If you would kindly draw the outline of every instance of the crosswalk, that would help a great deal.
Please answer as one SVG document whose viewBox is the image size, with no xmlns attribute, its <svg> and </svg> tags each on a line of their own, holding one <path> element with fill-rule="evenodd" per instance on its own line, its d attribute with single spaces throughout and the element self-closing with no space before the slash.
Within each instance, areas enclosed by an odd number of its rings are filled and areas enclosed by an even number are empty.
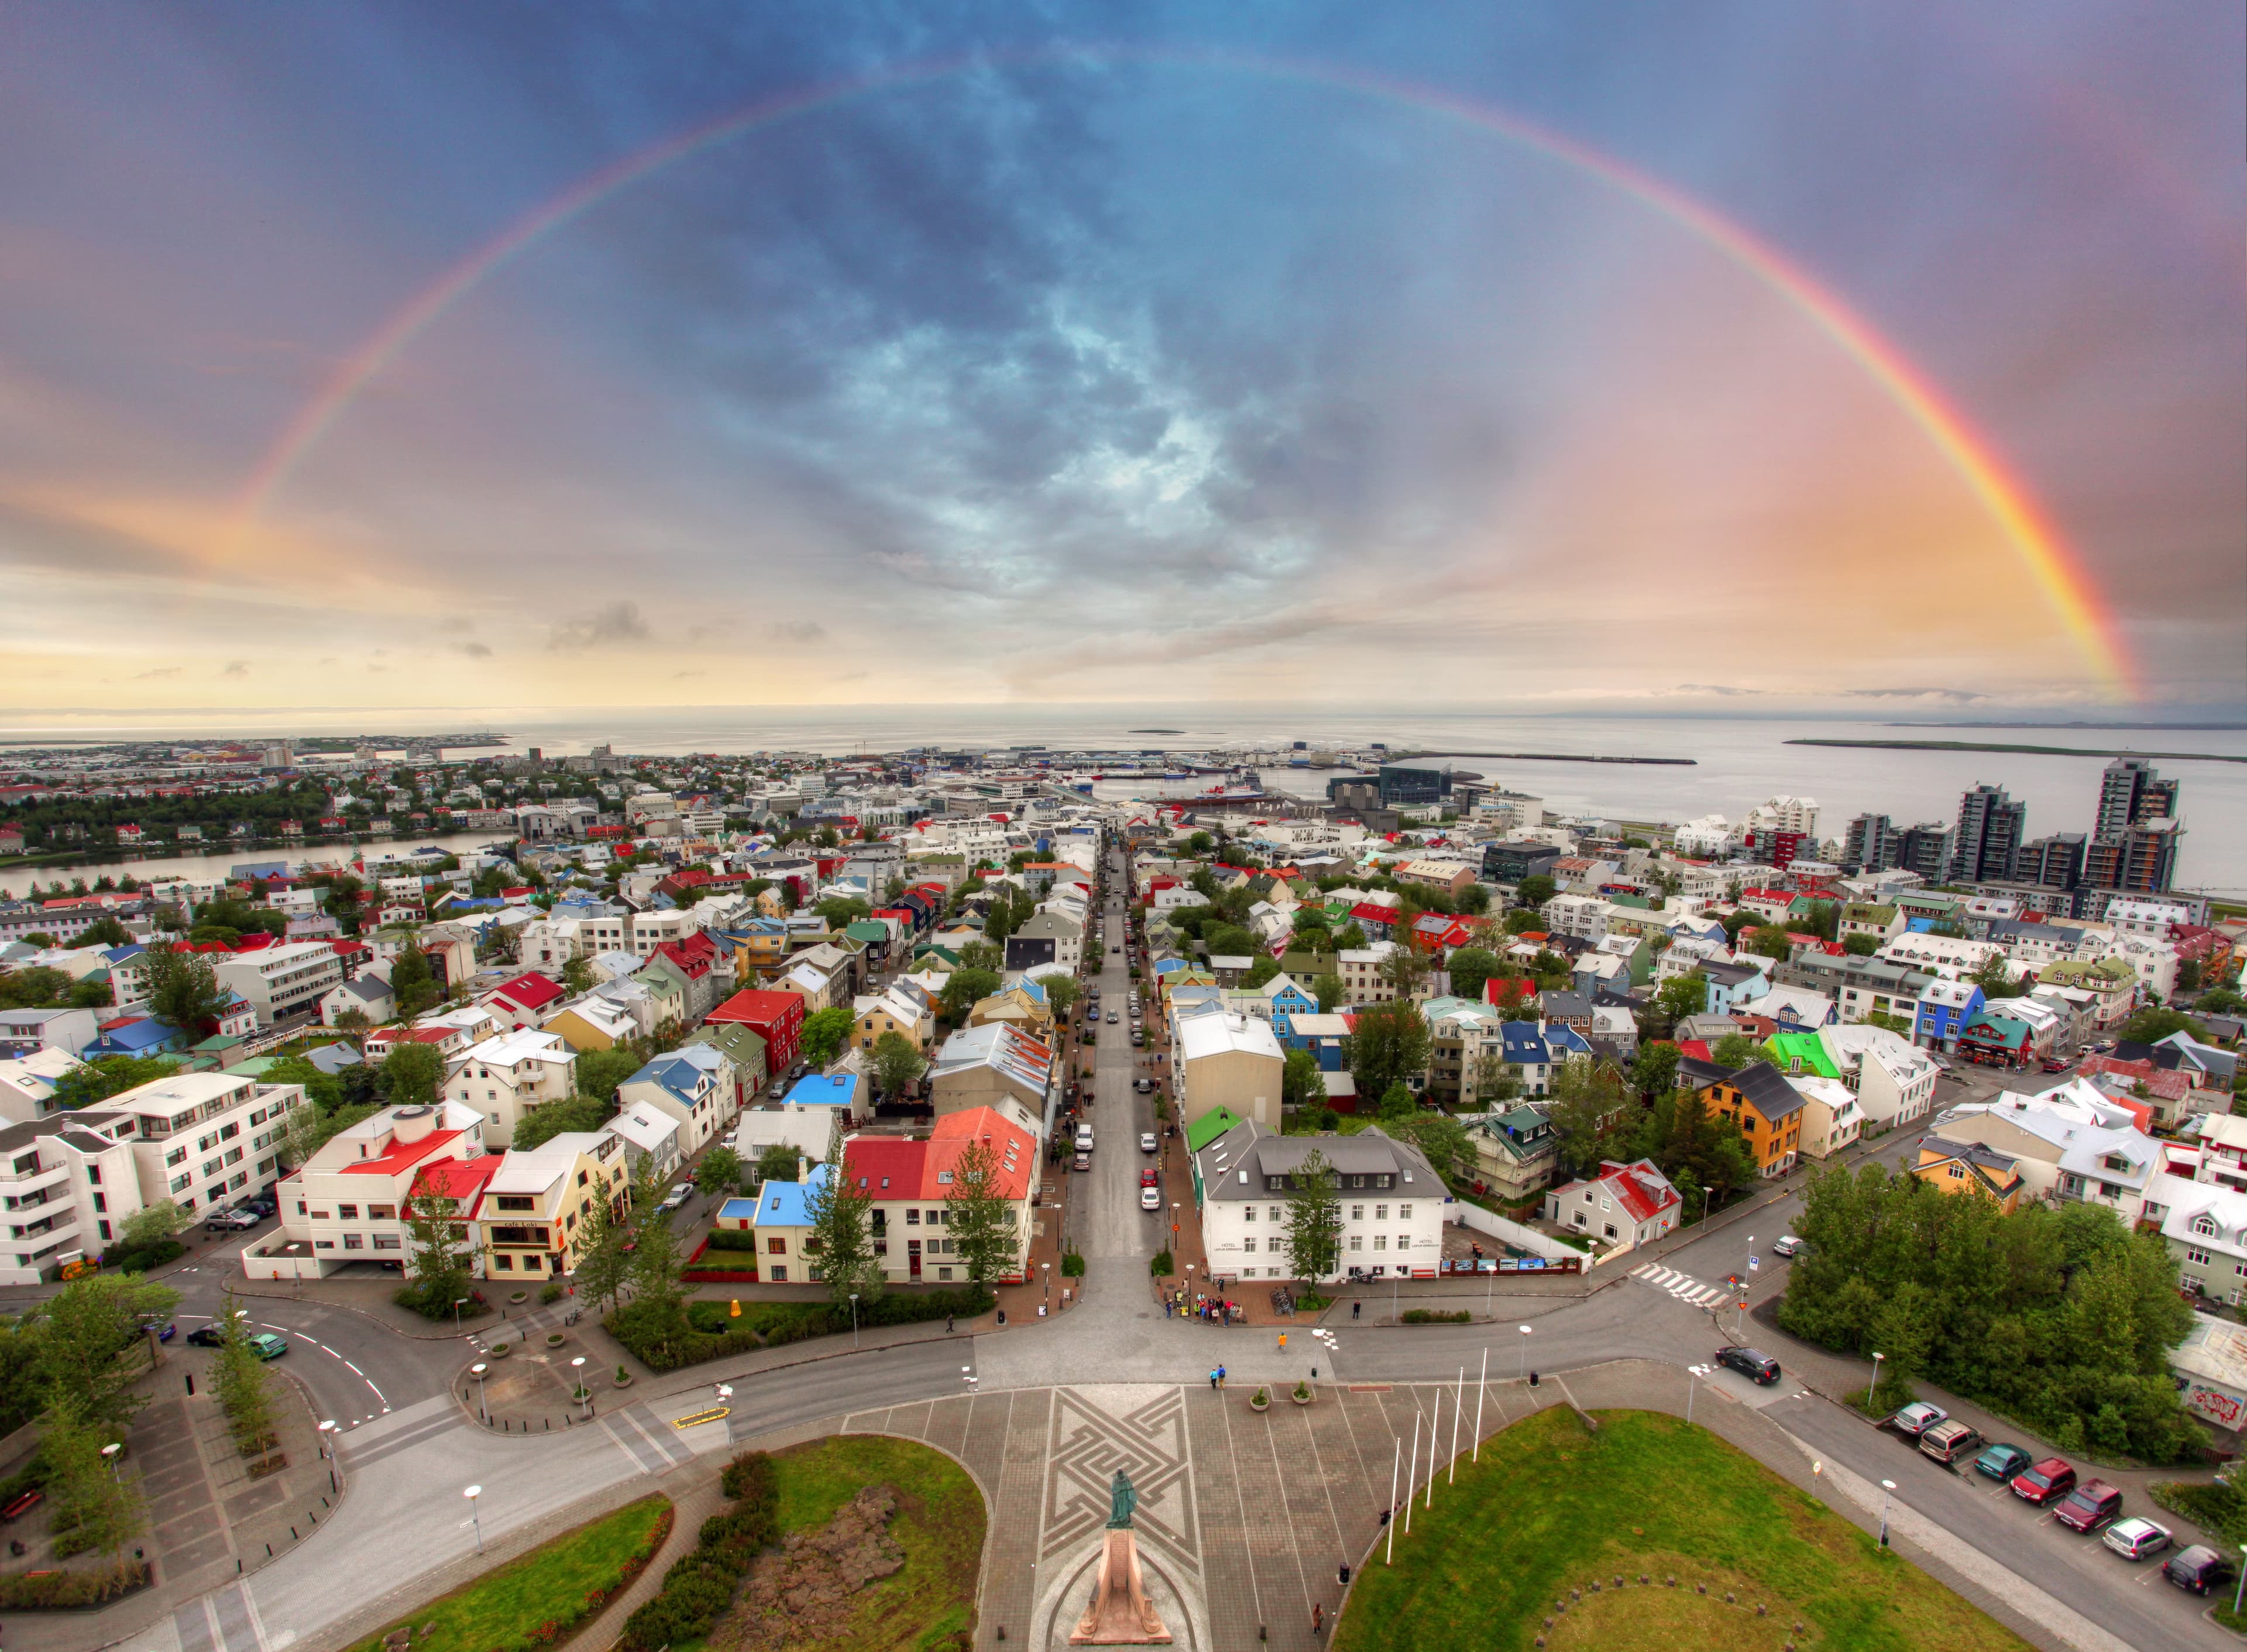
<svg viewBox="0 0 2247 1652">
<path fill-rule="evenodd" d="M 1708 1307 L 1728 1299 L 1730 1292 L 1724 1287 L 1707 1285 L 1689 1275 L 1670 1268 L 1649 1263 L 1633 1270 L 1630 1276 L 1696 1307 Z"/>
</svg>

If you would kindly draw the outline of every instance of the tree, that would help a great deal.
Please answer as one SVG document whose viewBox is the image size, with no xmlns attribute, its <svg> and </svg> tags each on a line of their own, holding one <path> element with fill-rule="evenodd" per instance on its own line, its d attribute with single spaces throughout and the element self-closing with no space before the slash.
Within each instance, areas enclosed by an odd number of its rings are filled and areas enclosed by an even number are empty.
<svg viewBox="0 0 2247 1652">
<path fill-rule="evenodd" d="M 893 1100 L 903 1096 L 925 1069 L 926 1062 L 915 1041 L 893 1029 L 878 1036 L 871 1052 L 874 1079 L 882 1094 Z"/>
<path fill-rule="evenodd" d="M 572 1062 L 573 1079 L 578 1096 L 600 1104 L 604 1119 L 614 1109 L 619 1085 L 632 1077 L 644 1063 L 639 1054 L 625 1045 L 618 1045 L 610 1048 L 581 1052 Z"/>
<path fill-rule="evenodd" d="M 1458 902 L 1458 909 L 1462 913 L 1481 914 L 1488 911 L 1492 899 L 1492 891 L 1488 885 L 1477 882 L 1467 884 L 1460 892 Z"/>
<path fill-rule="evenodd" d="M 1581 1178 L 1595 1171 L 1603 1157 L 1605 1139 L 1615 1128 L 1627 1103 L 1622 1071 L 1611 1062 L 1577 1060 L 1564 1062 L 1552 1082 L 1548 1115 L 1554 1127 L 1562 1168 L 1570 1178 Z"/>
<path fill-rule="evenodd" d="M 67 1283 L 38 1311 L 38 1381 L 43 1389 L 67 1391 L 85 1420 L 121 1439 L 133 1415 L 148 1401 L 132 1390 L 140 1369 L 119 1357 L 141 1338 L 143 1320 L 169 1316 L 179 1300 L 178 1292 L 129 1273 L 90 1275 Z"/>
<path fill-rule="evenodd" d="M 104 915 L 81 932 L 75 941 L 79 946 L 112 948 L 133 945 L 133 938 L 118 919 L 112 915 Z"/>
<path fill-rule="evenodd" d="M 561 973 L 561 983 L 567 993 L 574 997 L 590 991 L 594 984 L 591 960 L 582 956 L 573 956 L 564 961 Z"/>
<path fill-rule="evenodd" d="M 1384 1132 L 1417 1148 L 1439 1176 L 1448 1181 L 1460 1180 L 1472 1172 L 1477 1160 L 1472 1137 L 1459 1120 L 1438 1110 L 1416 1109 L 1410 1116 L 1397 1120 L 1383 1119 L 1380 1127 Z"/>
<path fill-rule="evenodd" d="M 1519 1073 L 1506 1059 L 1501 1043 L 1487 1042 L 1478 1050 L 1469 1078 L 1473 1101 L 1488 1109 L 1519 1098 L 1523 1087 Z"/>
<path fill-rule="evenodd" d="M 2202 993 L 2194 1007 L 2196 1011 L 2209 1014 L 2238 1015 L 2247 1011 L 2247 999 L 2230 986 L 2217 986 Z"/>
<path fill-rule="evenodd" d="M 2175 1008 L 2156 1007 L 2138 1011 L 2116 1028 L 2117 1041 L 2151 1044 L 2181 1031 L 2199 1041 L 2209 1037 L 2205 1027 Z"/>
<path fill-rule="evenodd" d="M 628 1230 L 616 1219 L 610 1198 L 605 1197 L 591 1199 L 580 1225 L 578 1258 L 571 1277 L 579 1294 L 598 1305 L 605 1302 L 611 1313 L 617 1308 L 635 1253 L 625 1250 Z"/>
<path fill-rule="evenodd" d="M 177 1069 L 175 1062 L 155 1057 L 120 1056 L 105 1056 L 66 1072 L 56 1082 L 52 1099 L 58 1110 L 77 1110 L 147 1083 L 172 1075 Z"/>
<path fill-rule="evenodd" d="M 969 1280 L 980 1286 L 1012 1270 L 1021 1254 L 1021 1238 L 1014 1203 L 1006 1195 L 996 1156 L 987 1138 L 971 1139 L 953 1164 L 953 1181 L 946 1194 L 946 1226 L 954 1255 L 966 1266 Z"/>
<path fill-rule="evenodd" d="M 768 1180 L 795 1181 L 797 1177 L 802 1157 L 796 1149 L 784 1143 L 773 1143 L 762 1150 L 754 1168 L 755 1178 L 760 1184 Z"/>
<path fill-rule="evenodd" d="M 995 993 L 1002 983 L 997 973 L 986 969 L 962 967 L 950 973 L 939 995 L 939 1007 L 948 1021 L 957 1024 L 964 1021 L 974 1005 Z"/>
<path fill-rule="evenodd" d="M 1784 961 L 1790 957 L 1794 945 L 1789 931 L 1782 925 L 1766 925 L 1755 927 L 1747 938 L 1746 949 L 1752 953 L 1779 961 Z"/>
<path fill-rule="evenodd" d="M 1036 978 L 1048 1005 L 1054 1011 L 1058 1021 L 1065 1021 L 1069 1012 L 1080 1000 L 1081 989 L 1077 980 L 1065 972 L 1056 971 Z"/>
<path fill-rule="evenodd" d="M 1395 945 L 1381 961 L 1378 972 L 1383 982 L 1390 988 L 1398 1000 L 1410 1000 L 1417 996 L 1426 982 L 1430 971 L 1428 957 L 1409 943 Z"/>
<path fill-rule="evenodd" d="M 800 1033 L 800 1048 L 803 1056 L 816 1068 L 823 1068 L 834 1059 L 847 1041 L 853 1025 L 853 1011 L 838 1004 L 816 1012 L 805 1020 Z"/>
<path fill-rule="evenodd" d="M 1321 1014 L 1331 1014 L 1346 1000 L 1347 988 L 1338 974 L 1328 972 L 1319 974 L 1312 983 L 1312 994 L 1317 999 Z"/>
<path fill-rule="evenodd" d="M 122 1426 L 112 1427 L 84 1408 L 79 1396 L 67 1390 L 56 1390 L 42 1419 L 39 1455 L 50 1473 L 46 1489 L 52 1505 L 51 1530 L 72 1534 L 99 1553 L 114 1560 L 144 1538 L 148 1529 L 145 1493 L 139 1474 L 127 1478 L 113 1469 L 103 1452 L 104 1445 L 123 1437 Z"/>
<path fill-rule="evenodd" d="M 1199 857 L 1208 854 L 1215 843 L 1210 833 L 1205 830 L 1195 830 L 1186 840 L 1185 847 L 1191 855 Z"/>
<path fill-rule="evenodd" d="M 1410 1117 L 1418 1110 L 1419 1103 L 1410 1089 L 1402 1082 L 1398 1081 L 1390 1084 L 1380 1096 L 1376 1107 L 1376 1116 L 1383 1123 L 1393 1123 Z"/>
<path fill-rule="evenodd" d="M 1632 1077 L 1642 1096 L 1649 1102 L 1671 1091 L 1675 1087 L 1680 1053 L 1675 1043 L 1650 1041 L 1640 1046 L 1634 1062 Z"/>
<path fill-rule="evenodd" d="M 1524 877 L 1515 888 L 1515 905 L 1526 909 L 1540 909 L 1557 894 L 1557 884 L 1550 877 L 1540 874 Z"/>
<path fill-rule="evenodd" d="M 1284 1106 L 1298 1108 L 1324 1104 L 1326 1090 L 1316 1057 L 1308 1049 L 1290 1049 L 1286 1054 L 1283 1064 L 1281 1089 Z"/>
<path fill-rule="evenodd" d="M 959 951 L 960 968 L 987 971 L 996 973 L 1003 970 L 1003 948 L 988 939 L 979 939 L 966 942 Z"/>
<path fill-rule="evenodd" d="M 1504 974 L 1505 966 L 1496 954 L 1481 946 L 1463 946 L 1452 951 L 1447 963 L 1452 994 L 1479 1002 L 1483 999 L 1485 983 L 1492 977 Z"/>
<path fill-rule="evenodd" d="M 2011 973 L 2005 955 L 2000 951 L 1993 950 L 1970 974 L 1968 979 L 1981 988 L 1986 1000 L 2015 996 L 2021 985 L 2021 980 Z"/>
<path fill-rule="evenodd" d="M 1882 944 L 1880 937 L 1866 932 L 1854 932 L 1841 939 L 1841 944 L 1847 956 L 1871 956 L 1877 953 Z"/>
<path fill-rule="evenodd" d="M 1260 951 L 1255 955 L 1255 960 L 1243 978 L 1242 984 L 1244 987 L 1252 990 L 1262 986 L 1282 973 L 1278 961 L 1269 954 Z"/>
<path fill-rule="evenodd" d="M 821 1279 L 837 1304 L 846 1301 L 854 1292 L 864 1297 L 878 1294 L 884 1281 L 880 1260 L 871 1249 L 871 1191 L 857 1185 L 847 1173 L 843 1122 L 839 1113 L 833 1123 L 826 1164 L 830 1173 L 820 1178 L 806 1204 L 811 1227 L 806 1242 L 808 1253 L 816 1256 Z"/>
<path fill-rule="evenodd" d="M 1290 1272 L 1297 1278 L 1314 1284 L 1338 1272 L 1341 1250 L 1340 1178 L 1322 1150 L 1315 1146 L 1306 1154 L 1288 1179 L 1289 1189 L 1285 1214 L 1285 1240 Z"/>
<path fill-rule="evenodd" d="M 377 1076 L 386 1097 L 393 1106 L 434 1106 L 444 1079 L 445 1059 L 434 1044 L 415 1041 L 402 1041 L 393 1045 L 381 1064 Z"/>
<path fill-rule="evenodd" d="M 245 1455 L 265 1452 L 274 1443 L 277 1410 L 265 1363 L 249 1341 L 254 1333 L 246 1312 L 239 1307 L 230 1288 L 223 1294 L 217 1325 L 222 1335 L 213 1383 L 239 1451 Z"/>
<path fill-rule="evenodd" d="M 125 1219 L 120 1227 L 120 1237 L 126 1246 L 138 1248 L 152 1247 L 174 1238 L 185 1225 L 187 1219 L 174 1201 L 165 1198 L 146 1205 Z"/>
<path fill-rule="evenodd" d="M 666 1190 L 652 1157 L 644 1159 L 629 1188 L 636 1221 L 633 1249 L 626 1273 L 638 1302 L 649 1304 L 666 1320 L 679 1315 L 681 1301 L 680 1278 L 684 1266 L 678 1236 L 668 1214 L 659 1207 Z"/>
<path fill-rule="evenodd" d="M 705 1190 L 714 1188 L 738 1193 L 745 1170 L 742 1160 L 732 1147 L 721 1142 L 704 1152 L 698 1168 L 698 1182 Z"/>
<path fill-rule="evenodd" d="M 400 1018 L 409 1021 L 434 1005 L 442 995 L 427 956 L 410 941 L 393 960 L 389 980 Z"/>
<path fill-rule="evenodd" d="M 830 896 L 816 903 L 812 910 L 831 931 L 840 931 L 850 923 L 871 917 L 871 908 L 867 901 L 854 897 Z"/>
<path fill-rule="evenodd" d="M 1416 1004 L 1401 1000 L 1367 1007 L 1357 1013 L 1355 1030 L 1349 1044 L 1349 1058 L 1359 1096 L 1379 1096 L 1394 1085 L 1426 1069 L 1431 1044 L 1428 1025 Z"/>
<path fill-rule="evenodd" d="M 456 1299 L 467 1294 L 470 1274 L 465 1223 L 459 1200 L 432 1185 L 426 1174 L 418 1178 L 406 1203 L 407 1227 L 412 1246 L 406 1263 L 420 1311 L 434 1317 L 449 1309 Z"/>
<path fill-rule="evenodd" d="M 1336 952 L 1365 949 L 1369 944 L 1363 927 L 1353 918 L 1335 934 L 1334 943 Z"/>
<path fill-rule="evenodd" d="M 196 1041 L 207 1036 L 217 1027 L 224 1000 L 209 960 L 199 955 L 160 947 L 147 952 L 143 974 L 152 1015 Z"/>
<path fill-rule="evenodd" d="M 2195 992 L 2201 986 L 2203 973 L 2202 963 L 2198 959 L 2188 959 L 2178 963 L 2175 973 L 2175 988 L 2179 993 Z"/>
</svg>

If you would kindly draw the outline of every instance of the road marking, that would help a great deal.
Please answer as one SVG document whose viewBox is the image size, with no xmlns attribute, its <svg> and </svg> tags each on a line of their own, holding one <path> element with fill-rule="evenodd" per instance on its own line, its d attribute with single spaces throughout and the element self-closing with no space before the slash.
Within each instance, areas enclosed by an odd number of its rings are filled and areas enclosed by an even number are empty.
<svg viewBox="0 0 2247 1652">
<path fill-rule="evenodd" d="M 1663 1266 L 1649 1263 L 1633 1270 L 1630 1276 L 1690 1306 L 1705 1308 L 1726 1300 L 1728 1294 L 1725 1287 L 1708 1286 L 1690 1275 Z"/>
</svg>

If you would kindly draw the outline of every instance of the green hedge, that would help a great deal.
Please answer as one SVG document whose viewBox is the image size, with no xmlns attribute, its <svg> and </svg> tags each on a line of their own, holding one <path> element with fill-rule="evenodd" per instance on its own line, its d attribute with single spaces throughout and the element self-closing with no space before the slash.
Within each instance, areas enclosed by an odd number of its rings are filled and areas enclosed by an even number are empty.
<svg viewBox="0 0 2247 1652">
<path fill-rule="evenodd" d="M 1404 1311 L 1400 1317 L 1401 1322 L 1408 1324 L 1460 1324 L 1471 1322 L 1472 1315 L 1468 1310 L 1445 1311 L 1417 1308 Z"/>
<path fill-rule="evenodd" d="M 149 1581 L 149 1569 L 144 1561 L 127 1561 L 91 1571 L 58 1570 L 0 1575 L 0 1609 L 18 1610 L 64 1609 L 99 1606 L 145 1585 Z"/>
<path fill-rule="evenodd" d="M 756 1237 L 753 1230 L 713 1229 L 707 1239 L 707 1248 L 714 1250 L 755 1252 L 756 1248 Z"/>
<path fill-rule="evenodd" d="M 2192 1520 L 2205 1531 L 2235 1546 L 2247 1542 L 2247 1498 L 2231 1486 L 2215 1484 L 2160 1482 L 2148 1487 L 2148 1496 L 2162 1507 Z"/>
<path fill-rule="evenodd" d="M 167 1239 L 146 1245 L 133 1246 L 120 1244 L 106 1251 L 100 1259 L 103 1266 L 122 1272 L 145 1273 L 174 1260 L 185 1253 L 187 1246 L 177 1239 Z"/>
<path fill-rule="evenodd" d="M 775 1535 L 779 1487 L 768 1455 L 754 1451 L 735 1457 L 721 1473 L 721 1489 L 735 1500 L 729 1510 L 707 1519 L 698 1533 L 698 1546 L 668 1569 L 659 1594 L 635 1610 L 625 1624 L 616 1645 L 625 1652 L 647 1652 L 701 1639 L 730 1606 L 740 1580 Z"/>
<path fill-rule="evenodd" d="M 741 1316 L 734 1317 L 726 1301 L 697 1300 L 686 1303 L 683 1313 L 651 1302 L 633 1302 L 603 1321 L 607 1331 L 652 1370 L 666 1371 L 720 1357 L 850 1330 L 852 1315 L 849 1305 L 810 1302 L 742 1301 Z M 857 1321 L 861 1328 L 929 1321 L 951 1316 L 972 1318 L 992 1310 L 996 1299 L 988 1290 L 970 1287 L 919 1294 L 887 1294 L 859 1304 Z"/>
</svg>

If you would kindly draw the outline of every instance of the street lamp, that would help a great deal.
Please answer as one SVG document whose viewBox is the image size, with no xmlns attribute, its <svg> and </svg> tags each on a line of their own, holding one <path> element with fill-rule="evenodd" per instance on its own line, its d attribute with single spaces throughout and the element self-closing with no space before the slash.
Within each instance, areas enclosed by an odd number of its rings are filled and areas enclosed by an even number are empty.
<svg viewBox="0 0 2247 1652">
<path fill-rule="evenodd" d="M 1047 1262 L 1041 1265 L 1043 1293 L 1046 1299 L 1050 1300 L 1050 1276 L 1051 1262 Z"/>
<path fill-rule="evenodd" d="M 460 1311 L 469 1299 L 466 1297 L 456 1297 L 452 1303 L 454 1314 L 456 1335 L 460 1329 Z"/>
<path fill-rule="evenodd" d="M 2243 1567 L 2240 1586 L 2235 1592 L 2235 1601 L 2234 1612 L 2236 1616 L 2240 1613 L 2243 1598 L 2247 1598 L 2247 1567 Z M 2247 1544 L 2242 1544 L 2243 1560 L 2247 1560 Z"/>
<path fill-rule="evenodd" d="M 1518 1328 L 1520 1336 L 1524 1339 L 1518 1346 L 1520 1351 L 1518 1367 L 1518 1381 L 1526 1377 L 1526 1340 L 1533 1335 L 1533 1328 L 1527 1325 L 1522 1325 Z"/>
<path fill-rule="evenodd" d="M 119 1480 L 117 1466 L 118 1458 L 123 1449 L 122 1443 L 113 1442 L 101 1447 L 100 1453 L 112 1470 L 113 1484 Z"/>
<path fill-rule="evenodd" d="M 1891 1480 L 1883 1479 L 1881 1483 L 1883 1492 L 1879 1541 L 1879 1546 L 1884 1549 L 1888 1548 L 1888 1511 L 1889 1497 L 1896 1488 L 1895 1483 Z"/>
<path fill-rule="evenodd" d="M 1882 1362 L 1885 1358 L 1885 1354 L 1875 1350 L 1872 1355 L 1874 1375 L 1873 1387 L 1869 1398 L 1872 1408 L 1877 1410 L 1881 1403 L 1880 1397 Z"/>
<path fill-rule="evenodd" d="M 323 1421 L 318 1426 L 318 1443 L 320 1454 L 324 1458 L 333 1456 L 334 1435 L 337 1425 L 333 1421 Z"/>
<path fill-rule="evenodd" d="M 859 1293 L 850 1293 L 850 1299 L 851 1308 L 854 1350 L 859 1347 L 859 1334 L 857 1318 L 857 1309 L 859 1298 Z"/>
<path fill-rule="evenodd" d="M 590 1417 L 590 1406 L 591 1392 L 584 1382 L 583 1369 L 586 1362 L 584 1356 L 574 1357 L 570 1362 L 577 1380 L 577 1391 L 575 1396 L 585 1408 L 585 1416 Z"/>
<path fill-rule="evenodd" d="M 1694 1399 L 1697 1392 L 1698 1382 L 1712 1375 L 1714 1368 L 1708 1364 L 1688 1366 L 1689 1378 L 1689 1399 L 1686 1420 L 1690 1427 L 1691 1423 Z"/>
<path fill-rule="evenodd" d="M 484 1382 L 489 1369 L 486 1362 L 479 1362 L 471 1365 L 470 1373 L 477 1382 L 480 1419 L 488 1423 L 488 1415 L 485 1402 Z"/>
<path fill-rule="evenodd" d="M 470 1503 L 472 1523 L 475 1534 L 476 1551 L 480 1555 L 484 1552 L 481 1534 L 480 1515 L 477 1501 L 482 1489 L 480 1485 L 473 1485 L 465 1488 L 463 1495 Z"/>
</svg>

